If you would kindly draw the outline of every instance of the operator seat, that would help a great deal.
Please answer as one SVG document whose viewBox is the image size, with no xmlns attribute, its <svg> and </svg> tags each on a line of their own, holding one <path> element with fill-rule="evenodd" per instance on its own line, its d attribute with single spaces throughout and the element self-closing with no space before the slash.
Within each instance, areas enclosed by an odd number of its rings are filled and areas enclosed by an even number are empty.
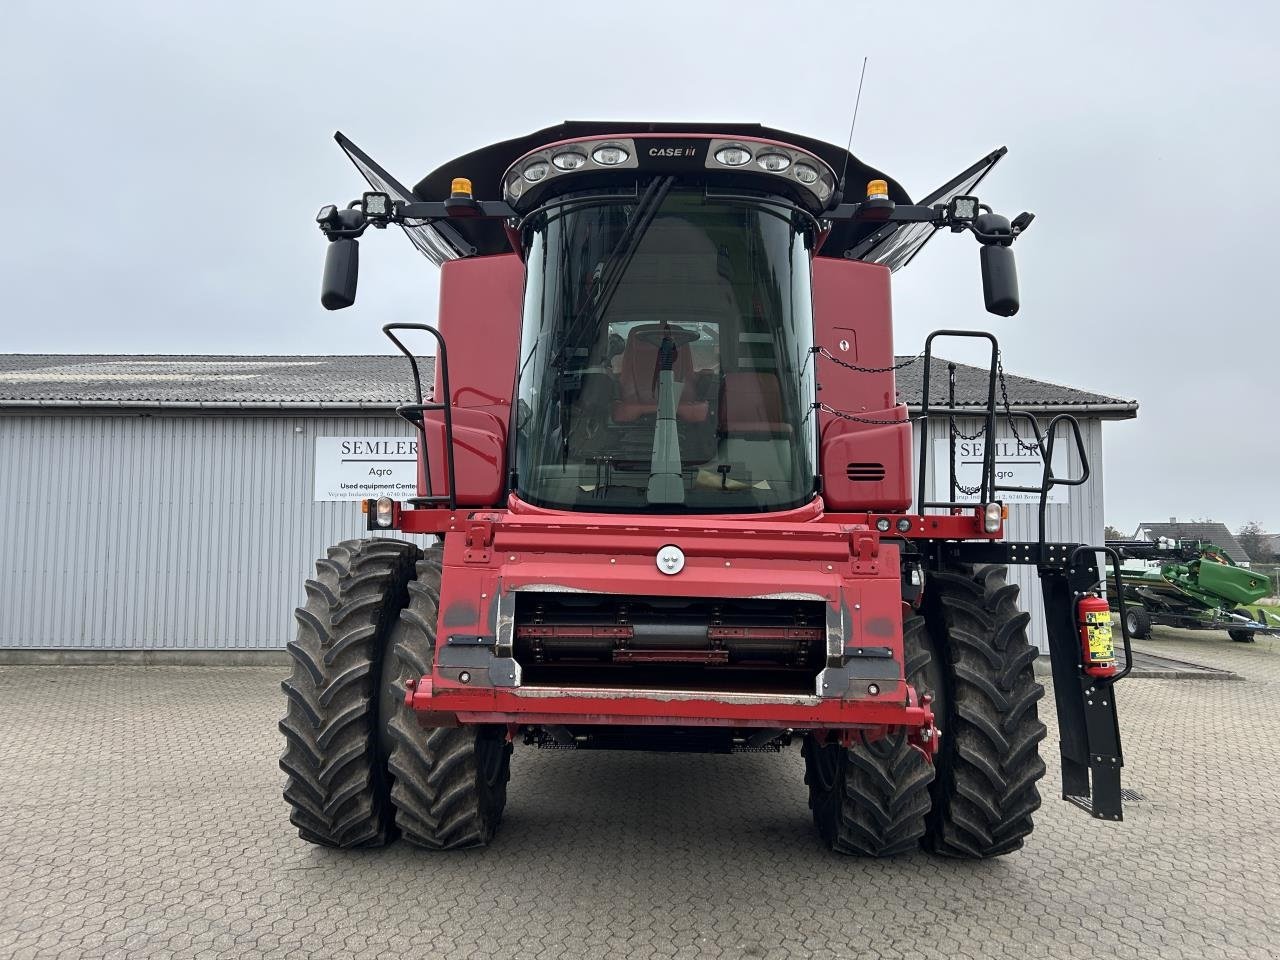
<svg viewBox="0 0 1280 960">
<path fill-rule="evenodd" d="M 615 422 L 630 423 L 644 416 L 657 415 L 655 370 L 659 346 L 638 336 L 646 328 L 653 330 L 663 322 L 693 330 L 698 323 L 723 324 L 735 330 L 741 313 L 729 278 L 722 271 L 722 256 L 707 232 L 677 214 L 656 217 L 644 234 L 608 308 L 609 322 L 647 321 L 644 326 L 630 330 L 620 363 L 619 397 L 613 408 Z M 676 418 L 687 423 L 707 422 L 711 405 L 699 395 L 689 344 L 680 346 L 673 368 L 675 380 L 681 385 Z"/>
<path fill-rule="evenodd" d="M 631 329 L 623 354 L 619 382 L 620 398 L 614 403 L 613 414 L 615 422 L 632 422 L 646 415 L 656 415 L 657 407 L 656 389 L 659 345 L 643 338 L 661 329 L 659 325 L 655 324 Z M 674 378 L 682 386 L 677 408 L 677 419 L 689 422 L 704 422 L 708 415 L 709 403 L 697 399 L 695 378 L 688 345 L 679 347 L 672 369 Z"/>
</svg>

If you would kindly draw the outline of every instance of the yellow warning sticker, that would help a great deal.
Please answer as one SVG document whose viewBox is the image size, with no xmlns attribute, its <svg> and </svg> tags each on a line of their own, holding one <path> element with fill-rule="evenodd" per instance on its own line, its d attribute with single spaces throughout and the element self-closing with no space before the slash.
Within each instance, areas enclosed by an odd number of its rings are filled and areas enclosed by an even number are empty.
<svg viewBox="0 0 1280 960">
<path fill-rule="evenodd" d="M 1109 612 L 1086 612 L 1086 623 L 1088 634 L 1090 660 L 1097 662 L 1114 660 L 1115 655 L 1111 621 Z"/>
</svg>

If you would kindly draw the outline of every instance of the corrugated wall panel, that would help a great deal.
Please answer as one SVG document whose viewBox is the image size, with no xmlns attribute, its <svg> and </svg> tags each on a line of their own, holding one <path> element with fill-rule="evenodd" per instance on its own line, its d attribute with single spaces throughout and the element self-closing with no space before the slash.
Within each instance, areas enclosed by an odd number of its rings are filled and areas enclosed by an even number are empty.
<svg viewBox="0 0 1280 960">
<path fill-rule="evenodd" d="M 1080 420 L 1081 431 L 1090 465 L 1090 477 L 1082 486 L 1067 487 L 1069 503 L 1048 505 L 1046 515 L 1046 540 L 1053 542 L 1102 544 L 1104 537 L 1103 469 L 1102 458 L 1102 421 L 1092 418 Z M 1040 583 L 1034 566 L 1010 565 L 1010 581 L 1020 584 L 1022 608 L 1031 612 L 1030 638 L 1044 653 L 1048 650 Z M 1010 504 L 1006 534 L 1009 540 L 1034 541 L 1039 537 L 1038 508 L 1035 504 Z M 926 496 L 930 499 L 942 499 L 935 493 L 933 481 L 933 441 L 947 437 L 946 423 L 940 417 L 929 423 L 930 442 L 930 475 L 926 479 Z M 1067 449 L 1066 476 L 1078 477 L 1081 467 L 1074 443 L 1068 442 L 1060 434 L 1058 444 Z M 966 434 L 974 434 L 981 425 L 980 421 L 957 421 L 958 430 Z M 996 434 L 1003 439 L 1013 437 L 1006 424 L 1000 424 Z M 920 424 L 915 423 L 914 449 L 918 452 Z"/>
<path fill-rule="evenodd" d="M 312 502 L 315 437 L 343 435 L 394 436 L 411 434 L 411 427 L 393 416 L 203 416 L 78 415 L 0 416 L 0 527 L 7 547 L 0 556 L 0 646 L 55 648 L 280 648 L 293 633 L 292 609 L 302 600 L 302 581 L 327 546 L 342 539 L 366 535 L 357 504 Z"/>
</svg>

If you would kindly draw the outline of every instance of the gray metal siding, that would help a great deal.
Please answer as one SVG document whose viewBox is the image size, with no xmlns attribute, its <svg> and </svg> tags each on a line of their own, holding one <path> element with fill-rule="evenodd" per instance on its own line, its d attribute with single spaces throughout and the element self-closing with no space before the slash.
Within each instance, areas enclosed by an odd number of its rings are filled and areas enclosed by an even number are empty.
<svg viewBox="0 0 1280 960">
<path fill-rule="evenodd" d="M 342 539 L 365 535 L 357 503 L 313 503 L 314 437 L 326 435 L 397 436 L 412 430 L 396 416 L 153 416 L 88 414 L 0 416 L 0 528 L 7 540 L 0 561 L 0 646 L 59 648 L 280 648 L 293 633 L 292 609 L 302 600 L 302 581 L 327 546 Z"/>
<path fill-rule="evenodd" d="M 1103 468 L 1102 461 L 1102 421 L 1093 417 L 1080 420 L 1082 437 L 1090 466 L 1090 477 L 1083 485 L 1068 488 L 1068 504 L 1049 504 L 1046 513 L 1046 539 L 1051 542 L 1102 544 L 1104 537 Z M 1012 564 L 1009 569 L 1010 581 L 1020 584 L 1022 608 L 1031 611 L 1030 637 L 1044 653 L 1048 651 L 1040 583 L 1034 566 Z M 1033 541 L 1038 538 L 1038 507 L 1033 504 L 1010 504 L 1006 531 L 1007 540 Z M 1081 467 L 1074 444 L 1060 435 L 1057 443 L 1067 449 L 1066 476 L 1078 477 Z M 946 422 L 937 417 L 929 426 L 930 441 L 947 437 Z M 931 444 L 929 475 L 926 479 L 926 498 L 945 499 L 934 492 L 932 459 L 934 452 Z M 956 422 L 960 431 L 971 435 L 981 426 L 978 420 Z M 998 425 L 997 436 L 1003 438 L 1012 436 L 1006 425 Z M 914 450 L 919 451 L 919 422 L 915 425 Z M 1027 428 L 1019 428 L 1025 439 Z M 1055 464 L 1060 458 L 1055 454 Z"/>
</svg>

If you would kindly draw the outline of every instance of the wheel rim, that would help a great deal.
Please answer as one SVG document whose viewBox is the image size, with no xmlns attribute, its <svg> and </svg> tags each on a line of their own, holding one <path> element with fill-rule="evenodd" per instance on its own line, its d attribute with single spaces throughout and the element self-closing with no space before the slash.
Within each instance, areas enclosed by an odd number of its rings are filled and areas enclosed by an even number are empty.
<svg viewBox="0 0 1280 960">
<path fill-rule="evenodd" d="M 1131 636 L 1136 636 L 1139 628 L 1139 623 L 1137 615 L 1131 612 L 1126 617 L 1126 624 L 1128 632 Z"/>
</svg>

